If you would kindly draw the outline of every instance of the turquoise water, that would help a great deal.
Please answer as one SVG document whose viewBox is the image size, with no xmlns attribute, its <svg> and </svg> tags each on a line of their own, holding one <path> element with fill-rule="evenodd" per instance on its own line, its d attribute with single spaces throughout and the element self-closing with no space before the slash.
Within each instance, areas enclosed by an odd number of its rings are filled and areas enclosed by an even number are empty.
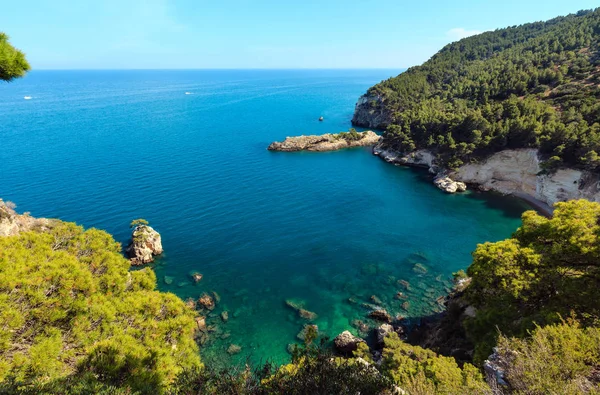
<svg viewBox="0 0 600 395">
<path fill-rule="evenodd" d="M 131 219 L 144 217 L 162 234 L 165 253 L 154 265 L 161 290 L 196 299 L 205 292 L 218 292 L 221 300 L 208 322 L 216 328 L 202 348 L 203 358 L 218 363 L 273 360 L 280 363 L 289 359 L 287 348 L 306 322 L 283 302 L 294 299 L 319 316 L 315 321 L 322 333 L 332 337 L 351 327 L 354 320 L 364 320 L 368 311 L 364 306 L 374 294 L 391 313 L 413 318 L 440 310 L 434 300 L 446 292 L 451 273 L 468 265 L 476 243 L 506 238 L 518 227 L 520 214 L 527 208 L 521 201 L 485 194 L 446 195 L 435 189 L 426 173 L 385 164 L 364 147 L 329 153 L 275 153 L 266 151 L 268 143 L 292 135 L 347 131 L 355 102 L 368 87 L 399 72 L 395 70 L 360 71 L 34 71 L 23 80 L 0 86 L 0 197 L 17 202 L 19 208 L 36 216 L 55 217 L 106 230 L 126 244 Z M 403 289 L 398 280 L 409 280 L 408 303 L 393 296 Z M 231 357 L 225 351 L 231 343 L 241 346 L 241 353 Z M 201 271 L 204 280 L 194 286 L 188 273 Z M 230 320 L 223 324 L 217 314 L 228 310 Z M 174 278 L 170 286 L 164 282 L 165 276 Z M 419 270 L 418 263 L 426 267 L 426 274 Z"/>
</svg>

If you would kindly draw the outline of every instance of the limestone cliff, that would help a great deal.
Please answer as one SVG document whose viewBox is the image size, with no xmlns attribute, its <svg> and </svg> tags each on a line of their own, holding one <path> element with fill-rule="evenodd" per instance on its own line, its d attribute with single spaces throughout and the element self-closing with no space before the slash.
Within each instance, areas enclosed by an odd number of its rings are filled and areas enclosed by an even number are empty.
<svg viewBox="0 0 600 395">
<path fill-rule="evenodd" d="M 389 111 L 385 105 L 385 98 L 380 95 L 373 95 L 367 94 L 360 97 L 356 105 L 354 114 L 352 120 L 353 125 L 362 127 L 380 129 L 385 129 L 392 121 Z"/>
<path fill-rule="evenodd" d="M 372 131 L 359 133 L 355 131 L 352 133 L 329 134 L 291 137 L 287 137 L 283 142 L 274 142 L 268 146 L 268 150 L 289 152 L 298 151 L 332 151 L 350 147 L 365 146 L 371 146 L 377 144 L 381 137 Z M 349 138 L 352 134 L 353 138 Z"/>
</svg>

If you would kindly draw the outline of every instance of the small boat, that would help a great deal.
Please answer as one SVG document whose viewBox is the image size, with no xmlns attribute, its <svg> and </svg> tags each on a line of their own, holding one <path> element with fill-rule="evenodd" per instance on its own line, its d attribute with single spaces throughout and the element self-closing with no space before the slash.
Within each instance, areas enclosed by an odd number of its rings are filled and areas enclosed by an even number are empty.
<svg viewBox="0 0 600 395">
<path fill-rule="evenodd" d="M 185 95 L 190 95 L 193 93 L 189 92 L 185 92 Z"/>
<path fill-rule="evenodd" d="M 25 101 L 26 100 L 29 100 L 33 98 L 30 96 L 24 96 Z"/>
</svg>

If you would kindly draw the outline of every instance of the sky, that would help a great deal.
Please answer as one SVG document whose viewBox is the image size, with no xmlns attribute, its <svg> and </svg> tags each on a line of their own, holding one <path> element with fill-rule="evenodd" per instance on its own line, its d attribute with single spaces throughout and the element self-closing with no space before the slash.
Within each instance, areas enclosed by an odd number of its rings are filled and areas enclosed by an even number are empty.
<svg viewBox="0 0 600 395">
<path fill-rule="evenodd" d="M 187 69 L 210 68 L 404 68 L 422 63 L 448 43 L 480 32 L 546 19 L 600 6 L 596 0 L 376 0 L 133 0 L 30 0 L 13 2 L 0 13 L 0 30 L 11 36 L 11 43 L 26 53 L 33 69 Z"/>
</svg>

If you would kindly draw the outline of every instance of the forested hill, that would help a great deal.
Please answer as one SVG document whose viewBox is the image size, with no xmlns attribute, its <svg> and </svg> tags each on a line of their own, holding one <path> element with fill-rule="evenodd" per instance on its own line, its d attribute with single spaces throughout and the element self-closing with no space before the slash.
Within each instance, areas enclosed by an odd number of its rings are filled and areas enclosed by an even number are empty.
<svg viewBox="0 0 600 395">
<path fill-rule="evenodd" d="M 554 19 L 483 33 L 448 45 L 421 66 L 411 68 L 398 76 L 374 86 L 358 102 L 353 121 L 356 125 L 385 129 L 384 146 L 406 152 L 426 148 L 435 151 L 446 166 L 453 168 L 506 148 L 539 147 L 549 167 L 567 166 L 583 168 L 595 171 L 600 170 L 600 52 L 600 8 Z"/>
</svg>

